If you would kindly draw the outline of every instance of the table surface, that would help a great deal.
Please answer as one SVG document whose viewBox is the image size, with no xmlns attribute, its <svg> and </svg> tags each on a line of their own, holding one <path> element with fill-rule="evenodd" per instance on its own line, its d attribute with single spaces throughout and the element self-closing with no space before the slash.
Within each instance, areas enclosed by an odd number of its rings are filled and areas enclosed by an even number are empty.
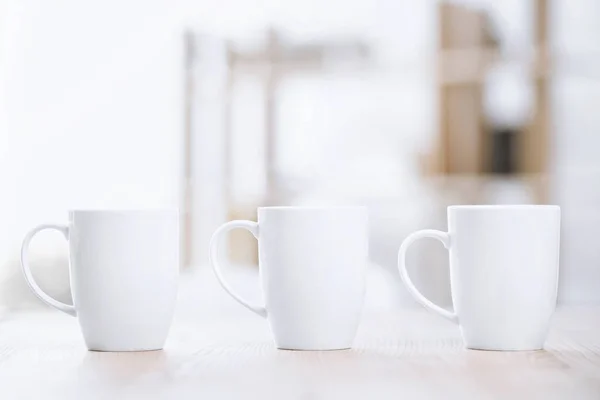
<svg viewBox="0 0 600 400">
<path fill-rule="evenodd" d="M 315 352 L 281 351 L 274 347 L 266 321 L 250 313 L 221 293 L 209 275 L 182 280 L 178 310 L 165 349 L 161 351 L 133 353 L 110 353 L 90 352 L 85 349 L 76 319 L 52 310 L 21 312 L 4 315 L 0 321 L 0 399 L 115 399 L 119 398 L 220 399 L 236 398 L 253 399 L 362 399 L 366 398 L 389 399 L 600 399 L 600 307 L 559 308 L 553 319 L 553 325 L 544 351 L 530 352 L 496 352 L 465 350 L 456 325 L 416 307 L 400 309 L 366 306 L 354 348 L 346 351 Z M 243 277 L 234 284 L 252 287 L 257 282 Z"/>
</svg>

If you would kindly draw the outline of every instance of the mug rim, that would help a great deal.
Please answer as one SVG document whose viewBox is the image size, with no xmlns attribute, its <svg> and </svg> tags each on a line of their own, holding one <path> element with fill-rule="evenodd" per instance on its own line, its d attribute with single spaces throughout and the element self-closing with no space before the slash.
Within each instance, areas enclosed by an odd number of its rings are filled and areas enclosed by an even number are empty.
<svg viewBox="0 0 600 400">
<path fill-rule="evenodd" d="M 550 205 L 520 204 L 508 204 L 504 205 L 501 204 L 497 205 L 451 205 L 447 207 L 448 211 L 453 210 L 470 210 L 474 211 L 479 210 L 481 211 L 486 210 L 552 210 L 560 210 L 560 206 L 556 205 Z"/>
</svg>

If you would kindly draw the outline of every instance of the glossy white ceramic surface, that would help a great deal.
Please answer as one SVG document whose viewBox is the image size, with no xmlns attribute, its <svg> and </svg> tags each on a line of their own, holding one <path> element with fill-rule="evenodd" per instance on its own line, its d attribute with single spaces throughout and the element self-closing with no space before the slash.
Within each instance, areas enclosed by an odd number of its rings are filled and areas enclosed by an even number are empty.
<svg viewBox="0 0 600 400">
<path fill-rule="evenodd" d="M 331 350 L 351 348 L 359 324 L 365 292 L 365 276 L 368 257 L 368 212 L 364 207 L 316 208 L 292 207 L 267 207 L 258 209 L 258 223 L 247 221 L 230 221 L 216 231 L 211 242 L 211 261 L 216 275 L 224 289 L 235 299 L 250 310 L 268 319 L 277 347 L 282 349 L 305 350 Z M 236 228 L 248 229 L 258 240 L 260 273 L 266 306 L 251 305 L 238 295 L 226 282 L 221 274 L 220 259 L 218 254 L 219 244 L 226 232 Z"/>
<path fill-rule="evenodd" d="M 23 242 L 21 260 L 24 275 L 33 292 L 43 301 L 56 308 L 78 318 L 86 345 L 90 350 L 109 351 L 137 351 L 162 349 L 167 336 L 173 315 L 176 300 L 179 264 L 179 216 L 177 210 L 140 210 L 136 211 L 70 211 L 68 225 L 40 225 L 28 233 Z M 54 229 L 62 232 L 69 242 L 71 287 L 74 305 L 63 304 L 51 298 L 39 288 L 29 269 L 28 260 L 29 243 L 35 234 L 44 229 Z"/>
<path fill-rule="evenodd" d="M 448 232 L 429 230 L 415 232 L 406 238 L 399 251 L 399 267 L 401 276 L 409 292 L 424 306 L 459 324 L 466 346 L 473 349 L 496 350 L 537 350 L 543 347 L 556 304 L 559 268 L 560 210 L 558 206 L 525 206 L 452 206 L 448 208 Z M 407 249 L 415 240 L 426 237 L 439 239 L 449 251 L 452 299 L 454 304 L 454 313 L 434 304 L 424 297 L 413 284 L 406 270 L 405 259 Z"/>
</svg>

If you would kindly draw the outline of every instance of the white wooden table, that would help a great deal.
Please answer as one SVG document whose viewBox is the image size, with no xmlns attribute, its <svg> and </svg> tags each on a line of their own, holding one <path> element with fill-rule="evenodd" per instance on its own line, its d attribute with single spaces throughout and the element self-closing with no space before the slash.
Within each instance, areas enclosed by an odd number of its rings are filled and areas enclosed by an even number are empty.
<svg viewBox="0 0 600 400">
<path fill-rule="evenodd" d="M 225 399 L 231 398 L 258 399 L 509 399 L 600 399 L 600 308 L 562 308 L 557 311 L 545 350 L 534 352 L 489 352 L 464 350 L 457 326 L 419 308 L 399 310 L 382 309 L 367 306 L 354 349 L 345 351 L 317 352 L 280 351 L 274 348 L 267 323 L 231 301 L 215 288 L 211 276 L 183 280 L 178 310 L 167 345 L 163 351 L 136 353 L 110 353 L 88 352 L 84 346 L 76 319 L 55 311 L 24 312 L 5 315 L 0 321 L 0 399 Z M 249 288 L 255 284 L 247 279 Z"/>
</svg>

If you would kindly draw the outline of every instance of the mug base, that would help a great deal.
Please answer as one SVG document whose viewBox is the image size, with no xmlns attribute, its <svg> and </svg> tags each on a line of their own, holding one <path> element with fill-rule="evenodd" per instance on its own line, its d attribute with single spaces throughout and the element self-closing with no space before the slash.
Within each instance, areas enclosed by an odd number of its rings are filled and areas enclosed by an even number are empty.
<svg viewBox="0 0 600 400">
<path fill-rule="evenodd" d="M 163 350 L 163 347 L 153 348 L 103 348 L 95 347 L 93 348 L 88 348 L 88 351 L 95 352 L 150 352 Z"/>
<path fill-rule="evenodd" d="M 464 346 L 470 350 L 480 351 L 501 352 L 520 352 L 535 351 L 539 351 L 544 350 L 542 345 L 537 344 L 535 345 L 520 345 L 516 346 L 504 345 L 470 345 L 468 344 Z"/>
<path fill-rule="evenodd" d="M 525 351 L 538 351 L 543 350 L 547 335 L 547 329 L 504 329 L 503 331 L 501 326 L 494 330 L 492 328 L 485 331 L 466 331 L 461 326 L 461 331 L 463 335 L 463 342 L 466 348 L 473 350 L 514 352 Z"/>
<path fill-rule="evenodd" d="M 342 351 L 349 350 L 352 348 L 347 346 L 343 347 L 329 348 L 296 348 L 289 346 L 277 346 L 278 351 L 279 350 L 288 351 Z"/>
</svg>

